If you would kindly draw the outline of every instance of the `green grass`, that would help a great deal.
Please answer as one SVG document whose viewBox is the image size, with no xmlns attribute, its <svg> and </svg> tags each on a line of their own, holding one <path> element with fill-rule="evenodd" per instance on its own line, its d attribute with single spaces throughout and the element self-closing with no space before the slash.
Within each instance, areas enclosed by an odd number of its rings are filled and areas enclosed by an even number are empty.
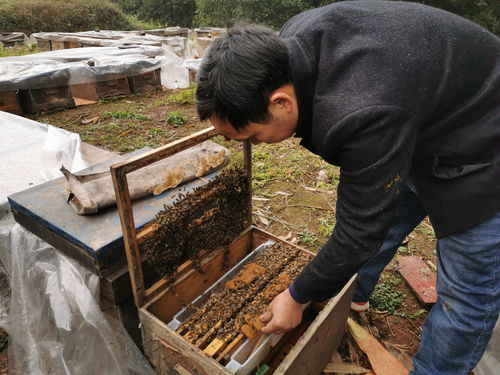
<svg viewBox="0 0 500 375">
<path fill-rule="evenodd" d="M 187 121 L 180 111 L 172 111 L 167 114 L 166 119 L 167 124 L 171 125 L 175 127 L 182 125 Z"/>
<path fill-rule="evenodd" d="M 183 90 L 171 95 L 166 99 L 167 103 L 184 104 L 193 104 L 195 99 L 195 87 L 193 86 L 188 89 Z"/>
<path fill-rule="evenodd" d="M 38 52 L 35 44 L 31 47 L 24 45 L 23 46 L 19 46 L 7 47 L 0 46 L 0 57 L 20 56 L 25 55 L 31 54 L 39 52 L 39 50 Z"/>
</svg>

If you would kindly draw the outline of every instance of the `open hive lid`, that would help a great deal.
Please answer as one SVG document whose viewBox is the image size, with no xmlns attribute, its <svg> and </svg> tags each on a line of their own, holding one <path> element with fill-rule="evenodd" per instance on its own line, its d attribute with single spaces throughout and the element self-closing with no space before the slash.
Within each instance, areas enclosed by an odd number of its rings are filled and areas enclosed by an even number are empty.
<svg viewBox="0 0 500 375">
<path fill-rule="evenodd" d="M 146 289 L 141 261 L 142 256 L 140 246 L 145 240 L 153 235 L 158 228 L 155 221 L 141 230 L 136 230 L 127 178 L 127 174 L 198 144 L 219 134 L 212 126 L 194 134 L 121 163 L 111 166 L 111 172 L 120 219 L 132 288 L 136 304 L 140 308 L 147 304 L 161 292 L 165 284 L 165 279 L 163 278 L 150 287 Z M 251 144 L 245 140 L 244 145 L 244 167 L 246 178 L 247 190 L 251 191 Z M 251 192 L 248 196 L 245 225 L 249 227 L 251 223 Z M 199 212 L 193 219 L 205 220 L 210 223 L 209 212 Z M 198 194 L 196 190 L 190 194 Z"/>
</svg>

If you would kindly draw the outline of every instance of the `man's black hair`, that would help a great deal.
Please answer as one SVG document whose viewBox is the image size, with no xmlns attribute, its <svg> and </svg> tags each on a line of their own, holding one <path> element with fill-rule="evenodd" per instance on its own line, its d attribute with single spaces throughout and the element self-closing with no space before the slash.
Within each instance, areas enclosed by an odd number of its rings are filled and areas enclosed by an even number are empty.
<svg viewBox="0 0 500 375">
<path fill-rule="evenodd" d="M 269 96 L 276 89 L 291 82 L 291 77 L 288 48 L 281 38 L 271 30 L 260 26 L 233 27 L 227 34 L 215 40 L 205 56 L 198 73 L 197 82 L 196 99 L 198 114 L 202 121 L 207 119 L 214 115 L 222 121 L 227 121 L 237 130 L 245 127 L 250 122 L 262 123 L 270 121 L 271 115 L 268 110 Z"/>
</svg>

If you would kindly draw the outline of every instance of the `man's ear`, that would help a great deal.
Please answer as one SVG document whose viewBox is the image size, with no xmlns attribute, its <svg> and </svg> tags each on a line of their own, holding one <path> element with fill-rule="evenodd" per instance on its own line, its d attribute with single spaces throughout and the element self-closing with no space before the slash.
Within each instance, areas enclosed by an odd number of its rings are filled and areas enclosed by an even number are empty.
<svg viewBox="0 0 500 375">
<path fill-rule="evenodd" d="M 290 91 L 288 84 L 277 89 L 270 94 L 269 101 L 270 105 L 275 105 L 284 110 L 288 112 L 292 112 L 294 105 L 294 97 Z"/>
</svg>

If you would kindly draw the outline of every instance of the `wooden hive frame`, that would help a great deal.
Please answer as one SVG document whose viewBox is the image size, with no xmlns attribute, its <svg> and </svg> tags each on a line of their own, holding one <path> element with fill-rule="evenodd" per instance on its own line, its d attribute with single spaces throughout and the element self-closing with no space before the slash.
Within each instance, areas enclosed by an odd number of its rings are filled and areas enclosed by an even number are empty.
<svg viewBox="0 0 500 375">
<path fill-rule="evenodd" d="M 124 239 L 124 244 L 135 302 L 139 310 L 139 316 L 142 326 L 144 350 L 159 374 L 231 375 L 231 372 L 219 363 L 228 354 L 244 341 L 244 335 L 240 334 L 235 338 L 227 342 L 211 338 L 208 332 L 200 347 L 190 342 L 187 337 L 169 328 L 166 323 L 181 309 L 184 302 L 190 302 L 216 282 L 225 272 L 222 266 L 225 257 L 223 249 L 215 251 L 201 260 L 200 266 L 204 272 L 200 273 L 193 266 L 192 261 L 187 261 L 178 268 L 174 277 L 175 283 L 169 286 L 164 278 L 149 287 L 145 288 L 139 244 L 156 230 L 154 224 L 136 231 L 126 174 L 179 152 L 218 135 L 215 128 L 211 127 L 194 134 L 111 167 L 111 171 Z M 345 333 L 346 323 L 355 283 L 354 275 L 338 295 L 327 302 L 311 324 L 300 330 L 301 335 L 297 342 L 275 370 L 273 374 L 320 374 Z M 251 209 L 248 218 L 249 226 L 229 246 L 229 266 L 237 263 L 256 246 L 270 239 L 283 242 L 293 247 L 299 247 L 251 225 Z M 251 183 L 251 144 L 245 140 L 244 145 L 244 163 L 249 185 Z M 248 203 L 251 207 L 251 193 Z M 307 250 L 299 249 L 310 254 Z"/>
</svg>

